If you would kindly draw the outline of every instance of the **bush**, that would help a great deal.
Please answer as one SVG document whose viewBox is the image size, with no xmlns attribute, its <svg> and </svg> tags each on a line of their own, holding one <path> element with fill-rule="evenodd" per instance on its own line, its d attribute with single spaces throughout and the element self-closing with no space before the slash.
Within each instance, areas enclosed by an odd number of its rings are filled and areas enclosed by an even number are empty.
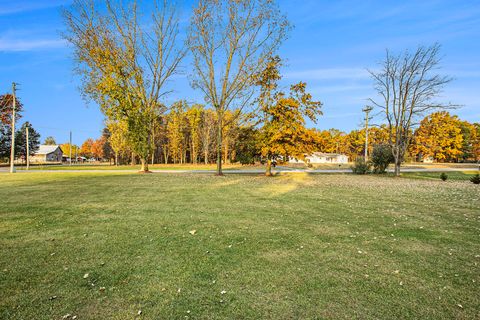
<svg viewBox="0 0 480 320">
<path fill-rule="evenodd" d="M 385 173 L 387 168 L 389 164 L 394 162 L 394 159 L 390 146 L 386 145 L 375 145 L 371 156 L 371 162 L 373 166 L 373 172 L 378 174 Z"/>
<path fill-rule="evenodd" d="M 370 172 L 371 168 L 371 167 L 370 163 L 366 162 L 364 157 L 357 157 L 354 164 L 351 168 L 354 174 L 366 174 Z"/>
<path fill-rule="evenodd" d="M 446 181 L 448 178 L 447 174 L 446 173 L 442 173 L 440 174 L 440 178 L 442 181 Z"/>
<path fill-rule="evenodd" d="M 480 184 L 480 174 L 477 173 L 477 174 L 473 176 L 470 180 L 472 183 L 476 184 Z"/>
<path fill-rule="evenodd" d="M 239 163 L 243 165 L 248 165 L 255 164 L 255 157 L 249 154 L 241 154 L 236 156 L 236 161 L 237 159 Z"/>
</svg>

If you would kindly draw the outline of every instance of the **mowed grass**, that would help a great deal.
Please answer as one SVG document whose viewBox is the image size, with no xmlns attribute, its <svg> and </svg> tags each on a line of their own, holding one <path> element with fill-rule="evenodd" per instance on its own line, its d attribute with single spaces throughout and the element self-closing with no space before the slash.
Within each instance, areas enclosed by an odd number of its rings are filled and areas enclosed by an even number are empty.
<svg viewBox="0 0 480 320">
<path fill-rule="evenodd" d="M 0 319 L 60 319 L 67 314 L 82 319 L 350 319 L 471 319 L 480 317 L 480 187 L 464 181 L 439 181 L 371 176 L 291 174 L 268 178 L 257 176 L 164 175 L 160 174 L 141 175 L 121 173 L 36 173 L 0 174 Z"/>
<path fill-rule="evenodd" d="M 445 173 L 447 176 L 447 180 L 462 181 L 469 181 L 472 177 L 480 172 L 479 170 L 473 170 L 469 171 L 446 171 Z M 409 172 L 405 173 L 401 173 L 402 177 L 419 179 L 434 180 L 441 180 L 440 176 L 442 172 Z"/>
</svg>

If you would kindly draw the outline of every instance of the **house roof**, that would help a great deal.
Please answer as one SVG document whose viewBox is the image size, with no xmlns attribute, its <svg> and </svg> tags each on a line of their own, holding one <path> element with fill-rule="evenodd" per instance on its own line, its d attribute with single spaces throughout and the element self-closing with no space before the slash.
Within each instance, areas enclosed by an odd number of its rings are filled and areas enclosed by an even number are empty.
<svg viewBox="0 0 480 320">
<path fill-rule="evenodd" d="M 38 151 L 34 153 L 37 155 L 42 155 L 49 154 L 54 152 L 58 149 L 60 149 L 61 153 L 62 151 L 59 145 L 40 145 Z"/>
<path fill-rule="evenodd" d="M 329 153 L 317 152 L 313 152 L 313 155 L 318 156 L 332 156 L 336 157 L 341 156 L 345 156 L 347 155 L 335 153 Z"/>
</svg>

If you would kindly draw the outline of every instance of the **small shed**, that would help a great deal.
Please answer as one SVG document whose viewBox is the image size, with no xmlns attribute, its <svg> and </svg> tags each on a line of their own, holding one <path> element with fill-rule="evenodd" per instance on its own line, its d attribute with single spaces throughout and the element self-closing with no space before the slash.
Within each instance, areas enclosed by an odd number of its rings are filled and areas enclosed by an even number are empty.
<svg viewBox="0 0 480 320">
<path fill-rule="evenodd" d="M 31 162 L 45 163 L 48 162 L 61 162 L 62 160 L 63 151 L 59 145 L 40 145 L 39 149 L 38 150 L 30 159 Z"/>
</svg>

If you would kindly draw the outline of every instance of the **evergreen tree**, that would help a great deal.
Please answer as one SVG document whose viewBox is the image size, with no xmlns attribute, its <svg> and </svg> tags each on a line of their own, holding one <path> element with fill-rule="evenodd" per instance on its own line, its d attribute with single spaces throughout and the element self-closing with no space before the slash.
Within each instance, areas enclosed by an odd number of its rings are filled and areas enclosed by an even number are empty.
<svg viewBox="0 0 480 320">
<path fill-rule="evenodd" d="M 30 156 L 34 155 L 36 151 L 38 151 L 40 144 L 40 134 L 33 128 L 29 122 L 25 122 L 21 127 L 15 134 L 15 156 L 18 158 L 26 159 L 27 155 L 27 142 L 26 131 L 28 127 L 28 150 Z"/>
</svg>

